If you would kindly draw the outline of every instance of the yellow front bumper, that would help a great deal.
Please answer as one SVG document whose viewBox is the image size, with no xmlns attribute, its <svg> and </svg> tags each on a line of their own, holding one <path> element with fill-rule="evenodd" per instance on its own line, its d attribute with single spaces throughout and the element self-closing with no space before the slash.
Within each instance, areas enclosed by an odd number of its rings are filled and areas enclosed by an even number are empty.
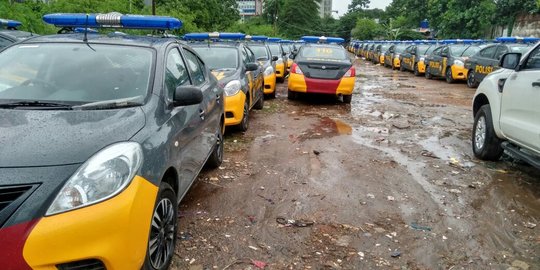
<svg viewBox="0 0 540 270">
<path fill-rule="evenodd" d="M 283 63 L 281 64 L 276 64 L 276 77 L 279 78 L 284 78 L 285 74 L 285 64 Z"/>
<path fill-rule="evenodd" d="M 244 110 L 244 105 L 246 101 L 246 95 L 242 90 L 234 96 L 225 96 L 225 126 L 231 126 L 240 124 L 243 118 Z"/>
<path fill-rule="evenodd" d="M 382 65 L 384 65 L 384 58 L 385 60 L 384 56 L 381 55 L 379 58 L 379 63 Z"/>
<path fill-rule="evenodd" d="M 276 75 L 274 71 L 271 75 L 267 76 L 264 77 L 264 94 L 271 94 L 275 92 L 276 86 Z"/>
<path fill-rule="evenodd" d="M 103 202 L 83 208 L 64 213 L 42 218 L 32 230 L 24 246 L 23 255 L 29 266 L 36 270 L 42 270 L 57 269 L 55 265 L 87 259 L 100 259 L 109 270 L 124 269 L 141 269 L 146 256 L 151 221 L 158 190 L 156 186 L 140 176 L 136 176 L 124 191 L 112 198 Z"/>
<path fill-rule="evenodd" d="M 393 60 L 393 64 L 395 68 L 399 68 L 401 63 L 399 59 L 400 58 L 394 58 Z"/>
<path fill-rule="evenodd" d="M 418 71 L 420 74 L 424 74 L 426 70 L 426 65 L 424 61 L 419 61 L 417 65 L 418 67 Z"/>
<path fill-rule="evenodd" d="M 468 71 L 465 67 L 455 66 L 457 65 L 452 65 L 451 68 L 452 76 L 454 80 L 466 80 L 467 78 Z"/>
</svg>

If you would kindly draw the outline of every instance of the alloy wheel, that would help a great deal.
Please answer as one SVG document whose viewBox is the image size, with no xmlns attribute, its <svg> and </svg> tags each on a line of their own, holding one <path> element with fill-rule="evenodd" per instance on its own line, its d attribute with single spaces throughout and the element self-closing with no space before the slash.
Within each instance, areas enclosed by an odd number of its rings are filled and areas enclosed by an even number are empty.
<svg viewBox="0 0 540 270">
<path fill-rule="evenodd" d="M 174 207 L 172 202 L 167 198 L 162 198 L 159 202 L 154 212 L 152 220 L 149 245 L 149 251 L 150 261 L 154 269 L 161 269 L 168 261 L 171 258 L 174 251 L 174 244 L 176 221 L 174 213 Z"/>
<path fill-rule="evenodd" d="M 475 142 L 476 149 L 480 150 L 484 147 L 486 136 L 487 129 L 486 124 L 486 120 L 484 116 L 482 116 L 478 119 L 475 131 Z"/>
</svg>

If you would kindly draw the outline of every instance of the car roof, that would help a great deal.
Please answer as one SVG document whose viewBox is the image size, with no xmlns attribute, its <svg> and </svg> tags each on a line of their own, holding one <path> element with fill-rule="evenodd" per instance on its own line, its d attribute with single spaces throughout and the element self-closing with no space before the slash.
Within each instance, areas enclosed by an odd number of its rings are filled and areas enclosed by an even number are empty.
<svg viewBox="0 0 540 270">
<path fill-rule="evenodd" d="M 0 30 L 0 34 L 5 35 L 3 36 L 8 36 L 15 39 L 20 40 L 21 40 L 32 37 L 33 36 L 39 36 L 30 32 L 23 31 L 17 30 Z"/>
<path fill-rule="evenodd" d="M 118 33 L 112 33 L 107 35 L 99 34 L 86 34 L 88 43 L 95 44 L 131 45 L 133 46 L 154 47 L 160 47 L 171 42 L 179 43 L 175 38 L 150 36 L 141 36 L 129 35 Z M 39 36 L 22 42 L 23 44 L 32 43 L 84 43 L 84 33 L 74 33 L 72 34 L 60 34 L 43 36 Z"/>
<path fill-rule="evenodd" d="M 205 41 L 197 41 L 195 42 L 191 42 L 187 43 L 189 46 L 194 47 L 201 47 L 205 46 L 216 47 L 223 47 L 236 48 L 240 47 L 241 43 L 242 42 L 234 41 L 215 41 L 211 42 Z"/>
</svg>

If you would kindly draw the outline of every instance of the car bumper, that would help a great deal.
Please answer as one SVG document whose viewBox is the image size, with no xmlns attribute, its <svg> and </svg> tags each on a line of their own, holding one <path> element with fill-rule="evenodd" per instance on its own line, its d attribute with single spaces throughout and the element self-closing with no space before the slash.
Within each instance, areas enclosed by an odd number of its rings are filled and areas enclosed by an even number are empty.
<svg viewBox="0 0 540 270">
<path fill-rule="evenodd" d="M 312 93 L 324 94 L 345 95 L 350 95 L 353 93 L 355 82 L 355 77 L 348 77 L 337 80 L 315 79 L 311 78 L 307 78 L 303 75 L 297 74 L 291 74 L 289 78 L 288 89 L 293 92 Z"/>
<path fill-rule="evenodd" d="M 37 220 L 34 227 L 29 229 L 23 250 L 23 256 L 28 266 L 35 270 L 57 269 L 57 265 L 72 262 L 89 259 L 99 259 L 107 269 L 140 269 L 145 259 L 148 244 L 149 232 L 153 210 L 158 190 L 156 186 L 142 177 L 136 176 L 124 191 L 112 198 L 103 202 L 83 208 L 43 218 Z"/>
<path fill-rule="evenodd" d="M 393 66 L 396 68 L 399 68 L 401 63 L 401 62 L 398 58 L 394 58 L 393 62 Z"/>
<path fill-rule="evenodd" d="M 384 56 L 380 56 L 379 59 L 379 63 L 382 65 L 384 65 L 385 57 Z"/>
<path fill-rule="evenodd" d="M 452 65 L 451 68 L 452 76 L 454 80 L 466 80 L 468 71 L 465 67 L 461 67 L 454 65 Z"/>
<path fill-rule="evenodd" d="M 244 105 L 246 101 L 246 95 L 242 90 L 234 96 L 225 96 L 225 126 L 231 126 L 240 124 L 243 118 L 244 110 Z"/>
<path fill-rule="evenodd" d="M 417 63 L 418 71 L 420 74 L 424 74 L 426 70 L 426 65 L 424 61 L 420 61 Z"/>
<path fill-rule="evenodd" d="M 274 71 L 271 75 L 267 76 L 264 77 L 264 94 L 271 94 L 275 92 L 276 84 L 276 75 Z"/>
<path fill-rule="evenodd" d="M 284 78 L 285 74 L 285 64 L 276 64 L 276 77 L 279 78 Z"/>
</svg>

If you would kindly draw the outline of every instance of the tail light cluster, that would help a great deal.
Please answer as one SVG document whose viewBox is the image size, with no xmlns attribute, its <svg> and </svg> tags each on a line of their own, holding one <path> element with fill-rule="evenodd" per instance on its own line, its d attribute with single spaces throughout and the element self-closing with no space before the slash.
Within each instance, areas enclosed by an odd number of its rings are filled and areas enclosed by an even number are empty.
<svg viewBox="0 0 540 270">
<path fill-rule="evenodd" d="M 293 63 L 293 64 L 290 69 L 290 72 L 296 74 L 303 75 L 303 71 L 300 68 L 297 63 Z"/>
<path fill-rule="evenodd" d="M 355 77 L 356 75 L 356 71 L 353 65 L 344 75 L 344 77 Z"/>
</svg>

